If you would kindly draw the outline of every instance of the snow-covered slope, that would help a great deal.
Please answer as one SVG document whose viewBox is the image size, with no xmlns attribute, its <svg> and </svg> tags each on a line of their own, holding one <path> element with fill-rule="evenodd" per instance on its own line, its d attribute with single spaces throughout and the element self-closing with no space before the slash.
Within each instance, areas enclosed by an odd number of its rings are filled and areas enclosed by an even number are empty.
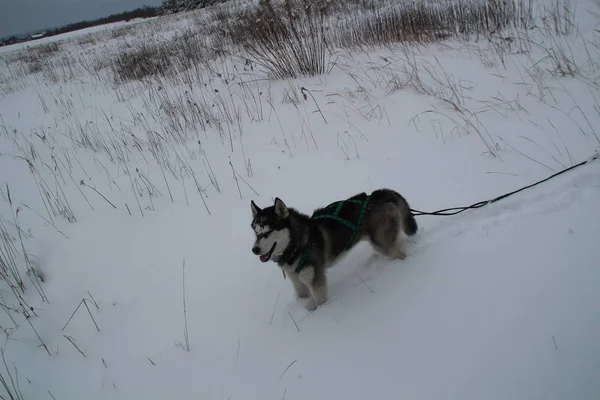
<svg viewBox="0 0 600 400">
<path fill-rule="evenodd" d="M 59 43 L 37 71 L 19 49 L 2 52 L 0 89 L 0 227 L 4 233 L 2 260 L 14 259 L 27 288 L 21 305 L 6 281 L 1 282 L 5 364 L 0 371 L 13 393 L 20 391 L 24 399 L 356 399 L 379 398 L 434 399 L 597 399 L 600 394 L 600 263 L 597 252 L 600 235 L 600 164 L 597 160 L 502 201 L 450 217 L 418 216 L 419 232 L 408 244 L 406 261 L 375 260 L 367 244 L 360 244 L 329 273 L 330 303 L 309 313 L 274 263 L 263 264 L 253 255 L 250 200 L 269 206 L 275 197 L 304 212 L 360 192 L 388 186 L 403 194 L 413 208 L 426 211 L 471 204 L 517 189 L 593 156 L 600 146 L 600 58 L 594 2 L 576 2 L 575 29 L 568 35 L 534 37 L 495 41 L 449 41 L 418 49 L 399 46 L 352 53 L 340 50 L 328 75 L 283 81 L 269 80 L 238 58 L 219 58 L 191 82 L 186 76 L 120 84 L 112 78 L 109 59 L 128 43 L 161 35 L 167 24 L 160 18 L 79 40 L 77 36 Z M 572 77 L 558 74 L 559 54 L 568 58 L 577 72 Z M 27 275 L 23 249 L 45 282 Z M 171 16 L 172 30 L 189 23 Z"/>
</svg>

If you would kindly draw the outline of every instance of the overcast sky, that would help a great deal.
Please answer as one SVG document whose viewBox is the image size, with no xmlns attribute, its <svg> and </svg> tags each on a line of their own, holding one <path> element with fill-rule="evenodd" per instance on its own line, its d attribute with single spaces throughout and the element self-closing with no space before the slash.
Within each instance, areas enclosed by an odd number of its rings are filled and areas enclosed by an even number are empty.
<svg viewBox="0 0 600 400">
<path fill-rule="evenodd" d="M 0 0 L 0 37 L 68 24 L 85 20 L 95 19 L 112 14 L 134 9 L 145 5 L 156 6 L 161 4 L 163 0 Z"/>
</svg>

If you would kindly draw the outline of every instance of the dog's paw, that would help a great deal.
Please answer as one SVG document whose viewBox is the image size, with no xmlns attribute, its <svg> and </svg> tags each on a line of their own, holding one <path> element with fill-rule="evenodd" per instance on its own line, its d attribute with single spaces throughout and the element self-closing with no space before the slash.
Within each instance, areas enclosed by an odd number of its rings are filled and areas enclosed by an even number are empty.
<svg viewBox="0 0 600 400">
<path fill-rule="evenodd" d="M 314 300 L 312 298 L 305 302 L 304 307 L 309 311 L 315 311 L 317 308 L 317 306 Z"/>
<path fill-rule="evenodd" d="M 376 252 L 373 252 L 365 262 L 365 266 L 367 267 L 381 260 L 383 257 L 380 253 Z"/>
</svg>

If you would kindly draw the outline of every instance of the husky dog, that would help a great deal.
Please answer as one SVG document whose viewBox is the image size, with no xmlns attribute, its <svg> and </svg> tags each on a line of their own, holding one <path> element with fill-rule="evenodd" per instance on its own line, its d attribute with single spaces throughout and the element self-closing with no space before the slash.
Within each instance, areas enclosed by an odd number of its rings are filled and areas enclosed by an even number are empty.
<svg viewBox="0 0 600 400">
<path fill-rule="evenodd" d="M 362 240 L 367 239 L 377 252 L 391 259 L 406 259 L 406 253 L 401 249 L 400 240 L 401 231 L 410 236 L 414 235 L 418 228 L 417 223 L 406 200 L 398 192 L 388 189 L 379 189 L 368 195 L 364 192 L 314 211 L 310 217 L 292 208 L 288 208 L 281 199 L 275 198 L 274 205 L 261 209 L 251 200 L 252 220 L 251 226 L 256 236 L 252 251 L 262 262 L 273 261 L 280 266 L 285 276 L 289 276 L 298 298 L 313 298 L 306 307 L 311 311 L 327 301 L 326 269 L 334 265 L 339 258 Z"/>
</svg>

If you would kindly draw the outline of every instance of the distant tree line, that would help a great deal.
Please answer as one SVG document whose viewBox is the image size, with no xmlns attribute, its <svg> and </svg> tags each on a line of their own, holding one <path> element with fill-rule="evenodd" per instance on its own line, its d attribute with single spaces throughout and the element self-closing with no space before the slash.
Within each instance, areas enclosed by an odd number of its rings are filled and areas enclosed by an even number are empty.
<svg viewBox="0 0 600 400">
<path fill-rule="evenodd" d="M 163 0 L 162 6 L 156 7 L 148 7 L 150 6 L 141 7 L 131 11 L 127 11 L 94 20 L 77 22 L 60 27 L 48 30 L 42 35 L 36 35 L 20 38 L 13 36 L 4 39 L 0 41 L 0 46 L 8 45 L 37 39 L 38 38 L 52 36 L 83 29 L 96 26 L 139 18 L 149 18 L 165 14 L 170 14 L 202 8 L 227 1 L 228 0 Z"/>
<path fill-rule="evenodd" d="M 60 27 L 48 30 L 42 35 L 29 36 L 25 38 L 18 38 L 17 36 L 13 36 L 4 39 L 0 42 L 0 46 L 8 45 L 31 40 L 38 37 L 47 37 L 83 29 L 96 26 L 139 18 L 148 18 L 157 16 L 163 13 L 162 7 L 152 7 L 144 6 L 131 11 L 127 11 L 94 20 L 77 22 Z"/>
<path fill-rule="evenodd" d="M 90 21 L 83 21 L 71 24 L 48 31 L 46 36 L 50 36 L 83 29 L 95 26 L 124 21 L 128 21 L 132 19 L 141 18 L 151 18 L 160 15 L 160 7 L 150 7 L 146 6 L 130 11 L 126 11 L 118 14 L 114 14 L 98 19 Z"/>
<path fill-rule="evenodd" d="M 184 11 L 188 11 L 209 6 L 227 1 L 228 0 L 163 0 L 162 5 L 163 12 L 169 14 L 176 13 Z"/>
</svg>

